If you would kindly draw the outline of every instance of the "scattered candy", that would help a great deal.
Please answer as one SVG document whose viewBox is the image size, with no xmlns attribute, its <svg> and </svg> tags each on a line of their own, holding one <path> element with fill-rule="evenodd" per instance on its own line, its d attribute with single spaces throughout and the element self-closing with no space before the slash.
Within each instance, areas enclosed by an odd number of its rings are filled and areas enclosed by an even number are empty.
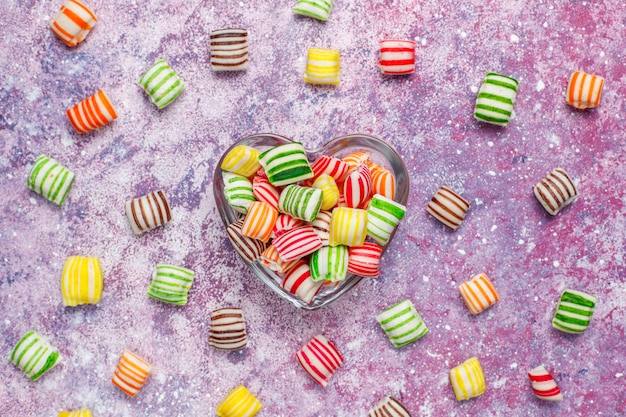
<svg viewBox="0 0 626 417">
<path fill-rule="evenodd" d="M 98 92 L 82 101 L 66 111 L 67 116 L 70 122 L 77 132 L 81 134 L 94 130 L 107 124 L 116 119 L 117 115 L 113 107 L 105 93 L 101 89 Z"/>
<path fill-rule="evenodd" d="M 213 71 L 235 71 L 248 69 L 248 33 L 246 29 L 232 28 L 234 29 L 225 29 L 212 31 L 210 35 L 211 57 L 211 66 Z"/>
<path fill-rule="evenodd" d="M 165 60 L 161 59 L 154 63 L 147 72 L 143 74 L 138 83 L 150 97 L 151 101 L 161 110 L 173 102 L 185 89 L 185 84 L 176 73 L 168 64 Z"/>
<path fill-rule="evenodd" d="M 265 243 L 269 241 L 274 225 L 278 216 L 278 212 L 274 210 L 270 204 L 264 202 L 254 201 L 250 206 L 242 226 L 241 231 L 243 235 L 251 238 L 260 240 Z"/>
<path fill-rule="evenodd" d="M 326 174 L 330 176 L 338 183 L 342 183 L 347 175 L 349 170 L 352 168 L 343 160 L 331 156 L 321 155 L 311 166 L 314 174 L 312 180 L 316 179 L 323 174 Z"/>
<path fill-rule="evenodd" d="M 323 174 L 316 178 L 312 185 L 313 188 L 321 190 L 322 192 L 321 210 L 329 210 L 337 205 L 339 198 L 339 190 L 337 185 L 335 181 L 332 177 L 327 174 Z"/>
<path fill-rule="evenodd" d="M 166 224 L 171 220 L 171 214 L 169 205 L 163 191 L 159 190 L 148 194 L 144 196 L 127 201 L 125 207 L 126 214 L 132 229 L 135 234 L 140 234 Z"/>
<path fill-rule="evenodd" d="M 61 358 L 60 354 L 57 349 L 53 346 L 39 334 L 33 331 L 26 333 L 14 348 L 10 356 L 10 361 L 22 371 L 30 380 L 35 381 L 51 369 L 60 362 Z"/>
<path fill-rule="evenodd" d="M 459 286 L 460 293 L 471 313 L 476 315 L 490 307 L 499 301 L 499 297 L 494 286 L 486 274 L 481 272 L 470 280 L 463 283 Z"/>
<path fill-rule="evenodd" d="M 254 197 L 258 200 L 269 204 L 274 210 L 278 211 L 278 204 L 280 196 L 280 192 L 273 186 L 265 176 L 255 176 L 252 185 Z"/>
<path fill-rule="evenodd" d="M 457 401 L 465 400 L 482 395 L 485 390 L 485 381 L 483 371 L 477 358 L 474 357 L 457 366 L 450 371 L 450 379 Z"/>
<path fill-rule="evenodd" d="M 415 73 L 415 42 L 408 40 L 384 40 L 380 42 L 380 49 L 378 65 L 382 73 L 388 75 L 402 75 Z"/>
<path fill-rule="evenodd" d="M 366 242 L 361 246 L 357 246 L 348 248 L 348 272 L 364 277 L 375 278 L 379 276 L 379 269 L 380 259 L 382 255 L 382 247 L 375 243 Z"/>
<path fill-rule="evenodd" d="M 330 246 L 336 246 L 340 245 L 351 246 L 363 246 L 367 234 L 368 214 L 366 210 L 343 207 L 337 207 L 332 212 L 330 231 Z"/>
<path fill-rule="evenodd" d="M 356 169 L 359 165 L 364 164 L 367 166 L 370 161 L 371 151 L 357 151 L 347 155 L 342 158 L 343 161 L 348 164 L 350 170 Z"/>
<path fill-rule="evenodd" d="M 276 238 L 287 232 L 293 229 L 305 225 L 304 221 L 299 219 L 295 219 L 287 214 L 279 214 L 273 229 L 271 238 Z"/>
<path fill-rule="evenodd" d="M 224 187 L 224 195 L 229 205 L 236 211 L 243 214 L 247 214 L 252 203 L 256 201 L 252 183 L 246 177 L 228 172 L 222 172 Z"/>
<path fill-rule="evenodd" d="M 272 185 L 279 186 L 296 183 L 313 177 L 313 172 L 307 159 L 306 153 L 302 144 L 297 142 L 277 146 L 262 153 L 259 157 L 259 161 L 263 167 L 268 178 Z"/>
<path fill-rule="evenodd" d="M 286 262 L 281 259 L 279 254 L 274 245 L 270 245 L 261 255 L 261 263 L 267 267 L 271 270 L 280 273 L 285 273 L 291 270 L 298 262 L 297 260 Z"/>
<path fill-rule="evenodd" d="M 492 124 L 503 126 L 507 126 L 511 117 L 517 94 L 519 82 L 513 78 L 495 73 L 489 72 L 479 90 L 474 112 L 474 116 L 477 120 Z"/>
<path fill-rule="evenodd" d="M 308 374 L 311 378 L 323 387 L 326 387 L 331 376 L 336 372 L 343 362 L 343 358 L 333 343 L 329 341 L 322 335 L 317 335 L 296 354 L 296 358 L 302 367 Z"/>
<path fill-rule="evenodd" d="M 365 164 L 361 164 L 349 174 L 344 183 L 343 193 L 345 200 L 346 206 L 352 208 L 358 208 L 371 196 L 372 182 L 372 178 L 369 170 Z"/>
<path fill-rule="evenodd" d="M 374 169 L 370 168 L 371 175 L 372 179 L 372 194 L 379 194 L 389 199 L 394 200 L 395 196 L 396 188 L 396 180 L 394 174 L 385 168 L 377 166 Z"/>
<path fill-rule="evenodd" d="M 335 282 L 345 280 L 348 266 L 348 248 L 345 246 L 338 246 L 332 247 L 328 246 L 326 247 L 322 247 L 311 256 L 310 264 L 311 276 L 314 281 L 326 280 Z"/>
<path fill-rule="evenodd" d="M 398 400 L 391 396 L 387 396 L 380 401 L 376 406 L 369 411 L 368 417 L 411 417 L 411 414 L 409 412 Z"/>
<path fill-rule="evenodd" d="M 330 224 L 332 216 L 331 212 L 320 210 L 314 221 L 311 224 L 317 234 L 322 242 L 323 246 L 329 246 L 330 242 Z"/>
<path fill-rule="evenodd" d="M 72 256 L 67 258 L 62 274 L 61 283 L 61 289 L 64 306 L 75 306 L 83 304 L 96 304 L 100 302 L 103 285 L 102 273 L 100 263 L 98 258 L 92 257 Z"/>
<path fill-rule="evenodd" d="M 250 177 L 256 173 L 261 167 L 259 160 L 260 151 L 254 148 L 244 145 L 238 145 L 229 151 L 224 157 L 221 166 L 222 170 L 246 177 Z"/>
<path fill-rule="evenodd" d="M 376 241 L 379 245 L 386 245 L 389 241 L 393 233 L 398 225 L 404 217 L 406 212 L 406 207 L 396 202 L 376 193 L 373 197 L 367 210 L 367 234 Z"/>
<path fill-rule="evenodd" d="M 566 103 L 579 109 L 594 108 L 599 106 L 605 79 L 599 76 L 588 74 L 581 71 L 577 71 L 571 74 L 567 89 Z"/>
<path fill-rule="evenodd" d="M 562 294 L 558 303 L 552 322 L 553 327 L 559 330 L 569 333 L 583 333 L 589 325 L 593 315 L 597 297 L 593 295 L 579 291 L 570 289 L 566 289 Z"/>
<path fill-rule="evenodd" d="M 97 19 L 92 10 L 84 4 L 77 0 L 67 0 L 50 22 L 50 27 L 54 34 L 68 46 L 73 47 L 82 42 L 96 23 Z"/>
<path fill-rule="evenodd" d="M 465 217 L 470 205 L 469 201 L 468 201 L 456 193 L 446 186 L 441 186 L 440 188 L 428 204 L 427 209 L 428 213 L 447 227 L 454 231 L 460 226 Z"/>
<path fill-rule="evenodd" d="M 186 305 L 189 291 L 194 281 L 195 274 L 192 270 L 182 267 L 161 264 L 157 265 L 152 275 L 152 280 L 148 288 L 147 295 L 152 298 L 161 301 L 171 304 L 180 305 Z"/>
<path fill-rule="evenodd" d="M 551 401 L 563 401 L 563 396 L 558 386 L 553 378 L 543 365 L 541 365 L 531 370 L 528 374 L 532 385 L 532 389 L 535 395 L 540 399 Z"/>
<path fill-rule="evenodd" d="M 241 229 L 245 220 L 240 220 L 229 225 L 227 229 L 227 233 L 233 245 L 239 254 L 241 256 L 246 260 L 252 263 L 258 259 L 265 250 L 266 246 L 264 242 L 244 236 Z"/>
<path fill-rule="evenodd" d="M 331 12 L 333 5 L 333 0 L 297 0 L 297 4 L 293 9 L 294 13 L 304 16 L 311 17 L 323 21 L 327 21 Z"/>
<path fill-rule="evenodd" d="M 393 345 L 397 348 L 410 344 L 426 335 L 429 331 L 424 322 L 411 301 L 407 299 L 395 304 L 381 312 L 376 318 L 382 328 Z"/>
<path fill-rule="evenodd" d="M 569 176 L 566 171 L 561 168 L 556 168 L 532 188 L 536 197 L 548 213 L 554 216 L 562 209 L 576 200 L 578 196 L 578 191 L 574 183 Z"/>
<path fill-rule="evenodd" d="M 243 386 L 239 386 L 229 393 L 229 395 L 220 403 L 216 409 L 216 412 L 219 417 L 253 417 L 262 407 L 260 401 Z"/>
<path fill-rule="evenodd" d="M 59 412 L 58 417 L 93 417 L 91 410 L 87 409 L 83 410 L 82 410 L 70 412 Z"/>
<path fill-rule="evenodd" d="M 211 317 L 211 323 L 209 335 L 209 345 L 222 350 L 236 350 L 246 347 L 248 340 L 246 332 L 246 325 L 243 311 L 239 308 L 222 308 L 213 311 Z"/>
<path fill-rule="evenodd" d="M 280 255 L 280 258 L 284 261 L 289 261 L 302 258 L 316 251 L 322 247 L 323 243 L 311 225 L 306 225 L 291 230 L 274 239 L 273 243 Z"/>
<path fill-rule="evenodd" d="M 134 353 L 128 350 L 125 350 L 122 355 L 116 368 L 112 380 L 113 384 L 125 393 L 131 397 L 134 397 L 144 386 L 153 368 L 149 363 Z"/>
<path fill-rule="evenodd" d="M 319 84 L 336 85 L 340 84 L 340 52 L 336 50 L 317 48 L 309 48 L 307 62 L 304 77 L 304 81 L 313 84 Z"/>
<path fill-rule="evenodd" d="M 289 270 L 283 279 L 281 287 L 305 302 L 310 304 L 319 291 L 323 281 L 316 282 L 312 280 L 310 268 L 307 262 L 302 260 L 298 260 L 296 265 Z"/>
<path fill-rule="evenodd" d="M 313 222 L 319 212 L 322 202 L 323 195 L 322 190 L 313 188 L 304 187 L 292 184 L 287 186 L 280 194 L 279 203 L 279 211 L 290 215 L 294 218 L 303 220 L 307 222 Z"/>
<path fill-rule="evenodd" d="M 36 192 L 57 205 L 61 206 L 69 193 L 75 178 L 74 174 L 55 160 L 44 155 L 40 155 L 35 162 L 29 176 L 27 183 L 28 188 Z"/>
</svg>

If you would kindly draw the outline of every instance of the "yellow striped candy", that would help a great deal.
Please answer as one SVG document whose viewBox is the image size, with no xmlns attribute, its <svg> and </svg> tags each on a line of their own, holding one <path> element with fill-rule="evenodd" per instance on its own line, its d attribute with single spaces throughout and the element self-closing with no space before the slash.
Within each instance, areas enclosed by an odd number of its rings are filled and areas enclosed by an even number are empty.
<svg viewBox="0 0 626 417">
<path fill-rule="evenodd" d="M 245 177 L 249 177 L 256 173 L 261 167 L 259 160 L 260 151 L 248 146 L 243 145 L 239 145 L 230 150 L 225 156 L 221 165 L 222 170 L 234 173 Z"/>
<path fill-rule="evenodd" d="M 450 380 L 455 394 L 458 401 L 465 400 L 482 395 L 485 391 L 485 381 L 483 371 L 477 358 L 473 357 L 454 368 L 450 372 Z"/>
<path fill-rule="evenodd" d="M 93 257 L 71 256 L 67 260 L 63 270 L 61 282 L 61 288 L 63 300 L 65 306 L 74 306 L 82 304 L 96 304 L 100 302 L 103 285 L 103 278 L 100 263 L 98 258 Z"/>
<path fill-rule="evenodd" d="M 82 410 L 70 412 L 59 412 L 58 417 L 91 417 L 93 416 L 91 410 L 87 409 L 83 410 Z"/>
<path fill-rule="evenodd" d="M 339 190 L 337 185 L 333 177 L 326 174 L 322 174 L 313 182 L 312 187 L 318 189 L 322 190 L 322 199 L 321 210 L 329 210 L 337 205 L 339 198 Z"/>
<path fill-rule="evenodd" d="M 343 245 L 351 247 L 356 246 L 362 246 L 365 240 L 367 233 L 367 210 L 356 209 L 345 207 L 337 207 L 332 212 L 330 227 L 330 246 L 334 246 Z"/>
<path fill-rule="evenodd" d="M 216 412 L 219 417 L 253 417 L 262 407 L 260 401 L 243 386 L 239 386 L 232 391 L 217 407 Z"/>
<path fill-rule="evenodd" d="M 317 48 L 309 48 L 306 69 L 304 76 L 304 81 L 313 84 L 321 84 L 338 85 L 340 82 L 340 52 L 336 50 Z"/>
</svg>

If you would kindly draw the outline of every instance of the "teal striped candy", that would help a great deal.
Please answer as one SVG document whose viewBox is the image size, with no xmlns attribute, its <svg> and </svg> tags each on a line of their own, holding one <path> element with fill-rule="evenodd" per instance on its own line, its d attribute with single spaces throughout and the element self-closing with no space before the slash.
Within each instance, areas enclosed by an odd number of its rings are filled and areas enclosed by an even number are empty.
<svg viewBox="0 0 626 417">
<path fill-rule="evenodd" d="M 165 60 L 161 59 L 154 63 L 150 69 L 143 74 L 138 83 L 146 92 L 150 97 L 151 101 L 160 109 L 162 109 L 173 102 L 185 89 L 185 84 L 176 73 L 168 64 Z"/>
<path fill-rule="evenodd" d="M 597 297 L 580 291 L 570 289 L 566 289 L 562 294 L 558 303 L 552 322 L 553 327 L 559 330 L 570 333 L 581 333 L 585 331 L 589 325 L 595 308 Z"/>
<path fill-rule="evenodd" d="M 519 82 L 513 78 L 495 73 L 489 72 L 479 90 L 475 107 L 474 115 L 477 120 L 502 126 L 507 126 L 511 117 L 517 94 Z"/>
<path fill-rule="evenodd" d="M 368 215 L 367 234 L 382 246 L 386 245 L 395 229 L 404 217 L 406 212 L 406 207 L 390 199 L 379 194 L 375 194 L 371 200 L 368 209 Z"/>
<path fill-rule="evenodd" d="M 334 282 L 345 280 L 347 274 L 348 264 L 348 248 L 345 246 L 337 246 L 333 247 L 327 246 L 328 247 L 323 247 L 312 254 L 310 261 L 310 265 L 311 277 L 313 281 L 317 281 L 326 280 Z"/>
<path fill-rule="evenodd" d="M 27 333 L 14 348 L 10 356 L 10 361 L 21 370 L 29 378 L 34 382 L 61 361 L 61 356 L 57 350 L 39 334 L 33 331 Z"/>
<path fill-rule="evenodd" d="M 298 0 L 296 5 L 293 9 L 294 13 L 305 16 L 311 17 L 323 21 L 327 21 L 331 12 L 333 5 L 333 0 Z"/>
<path fill-rule="evenodd" d="M 147 295 L 154 299 L 168 303 L 178 305 L 186 305 L 187 301 L 188 293 L 193 283 L 195 274 L 192 270 L 186 268 L 169 265 L 157 265 L 153 273 L 152 280 L 148 288 Z"/>
<path fill-rule="evenodd" d="M 70 190 L 75 178 L 74 174 L 55 160 L 44 155 L 40 155 L 35 162 L 29 176 L 27 183 L 28 188 L 38 193 L 50 201 L 55 203 L 60 206 L 63 204 Z"/>
<path fill-rule="evenodd" d="M 252 183 L 245 177 L 228 172 L 223 172 L 222 174 L 224 186 L 224 195 L 229 205 L 236 211 L 243 214 L 247 214 L 249 207 L 253 202 L 257 201 L 254 195 Z"/>
<path fill-rule="evenodd" d="M 295 185 L 289 185 L 281 192 L 279 200 L 278 207 L 280 212 L 288 214 L 293 217 L 308 222 L 314 222 L 320 210 L 323 198 L 323 193 L 321 189 L 317 189 Z"/>
<path fill-rule="evenodd" d="M 393 345 L 398 348 L 409 344 L 419 339 L 428 333 L 429 330 L 415 308 L 411 301 L 407 299 L 400 302 L 386 309 L 377 316 L 377 320 Z"/>
<path fill-rule="evenodd" d="M 274 147 L 264 152 L 259 156 L 259 160 L 271 184 L 275 186 L 279 186 L 291 184 L 308 179 L 312 178 L 314 174 L 307 159 L 306 153 L 302 144 L 295 142 Z"/>
</svg>

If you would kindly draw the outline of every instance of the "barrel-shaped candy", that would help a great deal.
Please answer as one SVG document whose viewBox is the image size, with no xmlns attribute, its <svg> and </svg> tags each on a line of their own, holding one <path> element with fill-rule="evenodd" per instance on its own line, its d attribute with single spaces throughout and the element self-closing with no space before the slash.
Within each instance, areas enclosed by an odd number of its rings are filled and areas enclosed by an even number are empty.
<svg viewBox="0 0 626 417">
<path fill-rule="evenodd" d="M 195 275 L 194 271 L 183 267 L 163 264 L 158 264 L 152 274 L 152 280 L 148 288 L 147 295 L 154 299 L 171 304 L 180 305 L 186 305 L 189 291 L 193 283 Z"/>
<path fill-rule="evenodd" d="M 337 207 L 332 212 L 330 231 L 330 246 L 336 246 L 340 245 L 351 246 L 362 246 L 367 235 L 368 214 L 366 210 L 343 207 Z"/>
<path fill-rule="evenodd" d="M 213 71 L 236 71 L 248 69 L 248 30 L 239 28 L 230 28 L 228 29 L 215 30 L 210 33 L 211 59 L 211 67 Z"/>
<path fill-rule="evenodd" d="M 255 201 L 250 206 L 241 229 L 243 235 L 251 238 L 260 240 L 266 243 L 269 241 L 274 225 L 278 216 L 278 212 L 272 208 L 270 204 L 263 202 Z"/>
<path fill-rule="evenodd" d="M 175 71 L 169 65 L 165 60 L 161 59 L 157 61 L 143 74 L 138 83 L 145 91 L 149 96 L 152 103 L 159 109 L 163 109 L 174 101 L 185 89 L 185 84 Z"/>
<path fill-rule="evenodd" d="M 410 413 L 402 403 L 392 396 L 387 396 L 377 403 L 377 405 L 368 412 L 368 417 L 411 417 Z"/>
<path fill-rule="evenodd" d="M 394 174 L 390 171 L 382 167 L 376 166 L 375 169 L 370 168 L 372 179 L 372 194 L 379 194 L 392 200 L 395 198 L 396 188 L 396 180 Z"/>
<path fill-rule="evenodd" d="M 386 75 L 401 75 L 412 74 L 415 70 L 415 42 L 410 40 L 382 40 L 380 44 L 378 65 L 381 72 Z"/>
<path fill-rule="evenodd" d="M 75 306 L 83 304 L 95 304 L 99 303 L 102 295 L 103 282 L 101 266 L 98 258 L 92 257 L 72 256 L 67 258 L 62 274 L 61 283 L 61 290 L 63 298 L 63 302 L 65 306 Z"/>
<path fill-rule="evenodd" d="M 363 164 L 368 165 L 371 155 L 371 151 L 357 151 L 349 154 L 343 157 L 342 160 L 347 163 L 351 170 L 356 169 L 359 165 Z"/>
<path fill-rule="evenodd" d="M 297 264 L 298 260 L 294 260 L 286 262 L 281 259 L 279 253 L 274 245 L 270 245 L 261 255 L 260 260 L 263 265 L 269 268 L 269 269 L 278 273 L 285 273 L 290 270 Z"/>
<path fill-rule="evenodd" d="M 316 251 L 324 245 L 311 225 L 306 225 L 291 230 L 274 239 L 273 243 L 280 255 L 280 258 L 284 261 L 289 261 L 302 258 Z"/>
<path fill-rule="evenodd" d="M 328 246 L 321 248 L 312 254 L 310 261 L 311 278 L 315 281 L 325 280 L 335 282 L 345 280 L 348 267 L 348 248 L 345 246 L 336 246 L 332 247 Z"/>
<path fill-rule="evenodd" d="M 553 378 L 543 365 L 541 365 L 531 370 L 528 374 L 531 382 L 533 393 L 540 399 L 550 401 L 563 401 L 563 396 L 558 386 Z"/>
<path fill-rule="evenodd" d="M 312 280 L 310 268 L 308 263 L 302 260 L 298 260 L 296 265 L 289 270 L 284 277 L 281 285 L 283 289 L 296 296 L 303 301 L 310 304 L 319 291 L 323 283 L 323 281 L 316 282 Z"/>
<path fill-rule="evenodd" d="M 297 142 L 277 146 L 267 150 L 259 156 L 259 161 L 272 185 L 279 186 L 296 183 L 313 177 L 313 172 L 307 159 L 306 153 L 302 144 Z"/>
<path fill-rule="evenodd" d="M 406 299 L 389 307 L 379 314 L 376 318 L 392 344 L 397 348 L 410 344 L 426 335 L 429 331 L 421 317 L 410 300 Z"/>
<path fill-rule="evenodd" d="M 229 393 L 227 397 L 220 403 L 216 409 L 216 414 L 220 417 L 254 417 L 262 407 L 260 401 L 243 386 L 239 386 Z"/>
<path fill-rule="evenodd" d="M 158 190 L 150 193 L 144 196 L 127 201 L 125 207 L 126 214 L 132 229 L 135 234 L 140 234 L 166 224 L 171 220 L 171 213 L 169 205 L 165 195 L 162 190 Z"/>
<path fill-rule="evenodd" d="M 81 410 L 69 412 L 59 412 L 58 417 L 93 417 L 91 410 L 87 409 L 83 410 Z"/>
<path fill-rule="evenodd" d="M 599 106 L 605 80 L 599 76 L 590 74 L 580 71 L 575 71 L 570 77 L 566 94 L 566 103 L 579 109 L 594 108 Z"/>
<path fill-rule="evenodd" d="M 474 357 L 457 366 L 450 371 L 450 381 L 456 397 L 457 401 L 465 400 L 482 395 L 486 388 L 484 376 L 482 368 L 477 358 Z"/>
<path fill-rule="evenodd" d="M 297 219 L 303 220 L 307 222 L 313 222 L 317 215 L 321 207 L 323 198 L 323 193 L 321 189 L 311 188 L 292 184 L 284 188 L 280 195 L 278 207 L 280 212 L 288 214 Z"/>
<path fill-rule="evenodd" d="M 330 242 L 330 224 L 332 217 L 332 212 L 320 210 L 316 218 L 311 224 L 317 234 L 322 242 L 323 246 L 329 246 Z"/>
<path fill-rule="evenodd" d="M 328 341 L 323 335 L 317 335 L 300 350 L 295 356 L 302 367 L 308 374 L 311 378 L 323 387 L 326 387 L 332 375 L 336 372 L 343 362 L 343 357 L 332 342 Z"/>
<path fill-rule="evenodd" d="M 314 174 L 312 178 L 314 180 L 323 174 L 326 174 L 332 177 L 338 183 L 342 183 L 351 168 L 346 162 L 341 159 L 325 155 L 321 155 L 311 166 Z"/>
<path fill-rule="evenodd" d="M 256 173 L 261 167 L 259 160 L 260 151 L 249 146 L 243 145 L 237 145 L 225 155 L 221 165 L 222 170 L 246 177 L 250 177 Z"/>
<path fill-rule="evenodd" d="M 468 308 L 472 314 L 476 315 L 490 307 L 500 300 L 494 285 L 485 273 L 479 273 L 470 280 L 463 283 L 459 286 L 460 293 Z"/>
<path fill-rule="evenodd" d="M 549 174 L 533 187 L 534 194 L 547 212 L 554 216 L 562 209 L 576 200 L 578 196 L 578 191 L 576 186 L 566 171 L 561 168 L 556 168 Z"/>
<path fill-rule="evenodd" d="M 211 322 L 209 336 L 209 345 L 222 350 L 235 350 L 243 348 L 247 346 L 248 339 L 246 331 L 246 324 L 243 312 L 240 308 L 223 308 L 212 311 Z"/>
<path fill-rule="evenodd" d="M 247 213 L 250 206 L 256 200 L 252 183 L 246 177 L 228 172 L 222 172 L 224 187 L 224 195 L 229 205 L 236 211 L 243 214 Z"/>
<path fill-rule="evenodd" d="M 55 160 L 44 155 L 40 155 L 36 160 L 31 170 L 27 183 L 28 188 L 36 192 L 57 205 L 62 205 L 70 191 L 75 178 L 74 174 Z"/>
<path fill-rule="evenodd" d="M 312 187 L 313 188 L 321 190 L 322 192 L 321 210 L 329 210 L 336 206 L 338 202 L 339 198 L 339 189 L 335 181 L 332 177 L 327 174 L 322 174 L 313 182 Z"/>
<path fill-rule="evenodd" d="M 304 76 L 304 81 L 313 84 L 336 85 L 340 84 L 340 52 L 337 50 L 318 48 L 309 48 L 308 53 L 306 68 Z"/>
<path fill-rule="evenodd" d="M 287 214 L 279 214 L 272 231 L 272 238 L 276 238 L 293 229 L 304 225 L 306 223 L 300 219 L 296 219 L 291 216 Z"/>
<path fill-rule="evenodd" d="M 427 209 L 428 213 L 447 227 L 453 231 L 457 229 L 462 223 L 470 206 L 470 202 L 446 186 L 441 186 L 440 188 L 428 204 Z"/>
<path fill-rule="evenodd" d="M 128 350 L 125 350 L 122 355 L 116 368 L 111 382 L 122 391 L 131 397 L 134 397 L 144 386 L 153 368 L 149 363 L 134 353 Z"/>
<path fill-rule="evenodd" d="M 68 46 L 73 47 L 82 42 L 96 23 L 97 19 L 93 11 L 87 6 L 78 0 L 67 0 L 50 22 L 50 27 L 54 34 Z"/>
<path fill-rule="evenodd" d="M 593 295 L 584 292 L 571 289 L 566 289 L 562 294 L 558 303 L 552 322 L 553 327 L 564 332 L 578 334 L 584 332 L 590 324 L 595 308 L 597 297 Z"/>
<path fill-rule="evenodd" d="M 101 90 L 65 111 L 70 122 L 77 132 L 81 134 L 94 130 L 107 124 L 116 119 L 117 115 L 113 107 L 105 93 Z"/>
<path fill-rule="evenodd" d="M 331 12 L 333 5 L 333 0 L 297 0 L 297 4 L 293 9 L 294 13 L 304 16 L 311 17 L 323 21 L 327 21 Z"/>
<path fill-rule="evenodd" d="M 278 211 L 278 204 L 280 196 L 280 192 L 273 186 L 265 176 L 255 176 L 253 179 L 252 185 L 254 197 L 259 201 L 261 201 L 270 204 L 274 210 Z"/>
<path fill-rule="evenodd" d="M 474 113 L 474 117 L 479 121 L 502 126 L 507 126 L 511 117 L 517 94 L 519 82 L 513 78 L 492 72 L 488 72 L 478 92 Z"/>
<path fill-rule="evenodd" d="M 367 230 L 368 235 L 381 245 L 386 245 L 389 241 L 393 232 L 404 217 L 406 212 L 407 207 L 377 193 L 373 197 L 367 210 L 367 217 L 368 221 Z"/>
<path fill-rule="evenodd" d="M 361 164 L 349 174 L 344 183 L 343 192 L 345 200 L 346 206 L 352 208 L 357 208 L 362 207 L 363 203 L 368 200 L 371 195 L 372 185 L 372 178 L 369 169 L 365 164 Z"/>
<path fill-rule="evenodd" d="M 366 242 L 361 246 L 357 246 L 348 248 L 348 253 L 349 257 L 348 262 L 348 272 L 364 277 L 375 278 L 379 276 L 379 269 L 380 259 L 382 255 L 382 247 L 375 243 Z"/>
<path fill-rule="evenodd" d="M 60 362 L 61 356 L 57 349 L 53 346 L 37 332 L 29 331 L 21 339 L 11 352 L 10 361 L 16 366 L 31 380 L 34 382 Z"/>
<path fill-rule="evenodd" d="M 250 238 L 242 234 L 242 227 L 245 220 L 240 220 L 229 225 L 227 231 L 228 236 L 238 253 L 245 259 L 250 262 L 255 262 L 266 249 L 266 244 L 259 240 Z"/>
</svg>

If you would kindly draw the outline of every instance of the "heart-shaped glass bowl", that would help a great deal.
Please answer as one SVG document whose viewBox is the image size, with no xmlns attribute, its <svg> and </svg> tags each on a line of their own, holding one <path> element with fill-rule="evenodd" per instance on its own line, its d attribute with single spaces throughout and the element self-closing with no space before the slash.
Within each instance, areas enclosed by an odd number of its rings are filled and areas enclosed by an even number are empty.
<svg viewBox="0 0 626 417">
<path fill-rule="evenodd" d="M 408 199 L 409 191 L 409 181 L 407 169 L 400 156 L 390 145 L 375 137 L 364 134 L 351 134 L 333 139 L 318 149 L 314 150 L 307 150 L 307 157 L 312 164 L 319 156 L 326 155 L 340 158 L 348 154 L 359 151 L 371 151 L 371 161 L 392 171 L 396 179 L 396 190 L 395 201 L 405 205 Z M 326 306 L 348 292 L 358 284 L 363 277 L 348 273 L 346 280 L 335 286 L 331 285 L 324 285 L 309 305 L 281 287 L 282 276 L 264 266 L 258 261 L 252 263 L 240 256 L 243 262 L 249 267 L 251 271 L 275 292 L 298 307 L 305 310 L 313 310 Z M 225 151 L 217 164 L 214 175 L 213 184 L 214 197 L 222 220 L 226 228 L 241 218 L 228 204 L 224 195 L 224 189 L 221 166 L 225 155 L 236 146 L 246 145 L 262 151 L 279 145 L 294 142 L 288 138 L 273 134 L 264 133 L 248 136 L 238 141 Z M 394 238 L 392 234 L 389 243 Z M 384 252 L 388 245 L 382 248 Z"/>
</svg>

